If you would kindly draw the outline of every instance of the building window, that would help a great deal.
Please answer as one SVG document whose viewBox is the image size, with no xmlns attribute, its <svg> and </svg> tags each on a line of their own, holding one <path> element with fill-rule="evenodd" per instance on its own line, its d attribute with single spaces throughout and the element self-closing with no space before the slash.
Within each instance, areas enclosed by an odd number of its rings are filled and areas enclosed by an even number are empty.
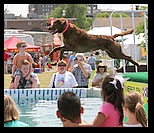
<svg viewBox="0 0 154 133">
<path fill-rule="evenodd" d="M 28 25 L 31 25 L 29 26 L 33 25 L 33 22 L 28 22 Z"/>
<path fill-rule="evenodd" d="M 40 25 L 43 26 L 44 24 L 44 22 L 40 22 Z"/>
</svg>

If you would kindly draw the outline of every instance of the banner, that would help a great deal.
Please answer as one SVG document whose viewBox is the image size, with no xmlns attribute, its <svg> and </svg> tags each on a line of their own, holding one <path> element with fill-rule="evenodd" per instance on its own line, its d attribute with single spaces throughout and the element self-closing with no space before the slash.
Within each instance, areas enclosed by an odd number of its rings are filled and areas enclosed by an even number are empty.
<svg viewBox="0 0 154 133">
<path fill-rule="evenodd" d="M 144 104 L 148 103 L 148 84 L 144 83 L 134 82 L 130 81 L 126 81 L 124 84 L 124 92 L 125 94 L 129 92 L 130 91 L 134 90 L 139 91 L 139 93 L 143 96 Z"/>
</svg>

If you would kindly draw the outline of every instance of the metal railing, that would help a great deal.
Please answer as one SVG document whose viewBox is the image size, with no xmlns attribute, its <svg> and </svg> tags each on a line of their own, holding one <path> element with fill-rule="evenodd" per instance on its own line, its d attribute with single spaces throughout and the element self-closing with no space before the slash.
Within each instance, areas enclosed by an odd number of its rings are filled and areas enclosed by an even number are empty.
<svg viewBox="0 0 154 133">
<path fill-rule="evenodd" d="M 146 13 L 149 11 L 145 10 L 115 10 L 117 11 L 113 11 L 110 15 L 110 22 L 111 34 L 112 36 L 112 16 L 115 12 L 119 12 L 120 14 L 120 23 L 121 31 L 123 31 L 122 15 L 123 12 L 131 12 L 132 14 L 132 28 L 134 28 L 135 30 L 134 21 L 134 12 L 143 12 L 144 14 L 144 32 L 145 36 L 146 48 L 146 54 L 147 68 L 148 71 L 148 38 L 147 34 L 146 19 Z M 123 63 L 121 64 L 123 64 L 124 72 L 124 74 L 126 70 L 125 69 L 125 63 L 123 59 Z M 135 32 L 133 32 L 133 33 L 134 45 L 135 43 Z M 122 51 L 123 49 L 124 44 L 123 41 L 123 36 L 122 38 Z M 135 48 L 135 61 L 136 59 L 136 46 Z M 112 62 L 113 64 L 113 70 L 114 68 L 114 58 Z M 137 68 L 135 65 L 135 69 L 137 73 Z"/>
</svg>

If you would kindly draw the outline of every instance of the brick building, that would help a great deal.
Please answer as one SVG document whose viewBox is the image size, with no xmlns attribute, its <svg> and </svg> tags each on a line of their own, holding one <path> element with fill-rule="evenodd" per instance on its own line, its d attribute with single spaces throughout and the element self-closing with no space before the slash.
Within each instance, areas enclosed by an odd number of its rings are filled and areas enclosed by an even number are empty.
<svg viewBox="0 0 154 133">
<path fill-rule="evenodd" d="M 7 25 L 7 29 L 18 29 L 28 31 L 39 31 L 48 32 L 48 30 L 45 25 L 49 20 L 50 19 L 7 19 L 7 22 L 6 21 L 5 19 L 4 22 L 4 26 L 5 28 L 7 23 Z M 68 20 L 72 22 L 73 21 L 77 19 L 75 18 L 67 18 Z"/>
<path fill-rule="evenodd" d="M 7 19 L 7 23 L 5 19 L 4 21 L 4 27 L 6 27 L 6 22 L 7 24 L 7 29 L 19 29 L 27 31 L 39 31 L 48 32 L 48 30 L 45 26 L 45 25 L 49 19 Z M 94 22 L 93 23 L 93 27 L 101 27 L 110 26 L 110 19 L 108 18 L 95 18 Z M 132 28 L 132 19 L 131 17 L 129 18 L 123 18 L 123 28 Z M 112 21 L 112 25 L 118 28 L 120 28 L 120 18 L 113 18 Z M 139 23 L 144 21 L 143 18 L 144 17 L 134 17 L 134 23 L 135 27 L 139 25 Z M 70 21 L 72 22 L 77 19 L 75 18 L 66 18 Z"/>
<path fill-rule="evenodd" d="M 95 27 L 103 27 L 110 26 L 110 18 L 95 18 L 95 19 L 92 26 Z M 133 27 L 132 22 L 132 18 L 130 17 L 126 17 L 122 18 L 122 20 L 123 28 L 128 29 Z M 114 26 L 118 28 L 122 28 L 120 26 L 121 21 L 120 23 L 120 18 L 112 18 L 112 26 Z M 134 27 L 138 26 L 141 22 L 144 22 L 144 18 L 142 17 L 134 17 Z"/>
</svg>

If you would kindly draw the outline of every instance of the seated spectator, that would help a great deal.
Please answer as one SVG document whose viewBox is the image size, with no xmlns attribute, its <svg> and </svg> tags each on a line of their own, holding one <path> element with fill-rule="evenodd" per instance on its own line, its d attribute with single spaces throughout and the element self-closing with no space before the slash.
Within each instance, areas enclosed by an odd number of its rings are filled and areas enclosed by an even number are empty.
<svg viewBox="0 0 154 133">
<path fill-rule="evenodd" d="M 19 120 L 19 115 L 20 113 L 16 105 L 16 104 L 13 99 L 9 96 L 4 94 L 4 127 L 30 127 L 28 124 L 23 122 Z"/>
<path fill-rule="evenodd" d="M 63 92 L 59 97 L 57 102 L 58 110 L 56 112 L 57 117 L 61 119 L 59 120 L 61 120 L 63 124 L 64 119 L 62 118 L 65 118 L 71 121 L 71 122 L 79 124 L 80 123 L 86 123 L 86 122 L 82 120 L 81 115 L 82 114 L 84 113 L 84 109 L 81 105 L 80 99 L 74 92 L 68 91 L 67 92 Z"/>
<path fill-rule="evenodd" d="M 107 71 L 107 66 L 103 63 L 99 63 L 97 67 L 97 69 L 96 73 L 93 78 L 92 81 L 92 87 L 94 87 L 101 88 L 102 83 L 104 78 L 108 75 L 106 71 Z"/>
<path fill-rule="evenodd" d="M 36 88 L 37 80 L 35 75 L 31 73 L 30 75 L 30 79 L 29 80 L 25 80 L 27 79 L 25 78 L 29 72 L 30 64 L 31 63 L 27 62 L 29 61 L 24 59 L 20 61 L 20 69 L 21 73 L 17 74 L 16 75 L 13 79 L 12 78 L 11 84 L 9 88 L 10 89 L 21 89 L 32 88 Z"/>
</svg>

